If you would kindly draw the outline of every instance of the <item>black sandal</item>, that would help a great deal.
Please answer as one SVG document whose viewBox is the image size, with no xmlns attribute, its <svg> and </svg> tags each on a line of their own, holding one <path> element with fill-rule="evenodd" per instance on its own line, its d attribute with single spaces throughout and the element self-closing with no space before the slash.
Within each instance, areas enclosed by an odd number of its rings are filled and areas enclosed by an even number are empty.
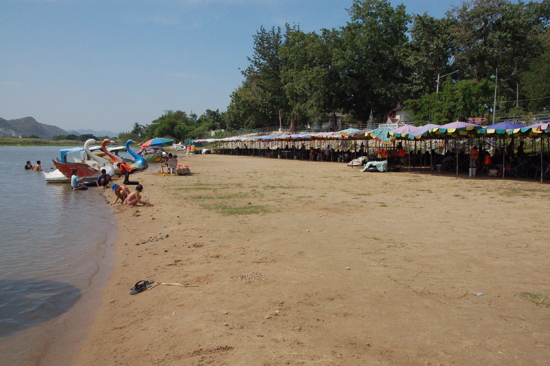
<svg viewBox="0 0 550 366">
<path fill-rule="evenodd" d="M 146 281 L 140 280 L 142 281 L 138 281 L 131 289 L 130 295 L 132 295 L 137 294 L 146 290 L 152 287 L 154 281 Z"/>
</svg>

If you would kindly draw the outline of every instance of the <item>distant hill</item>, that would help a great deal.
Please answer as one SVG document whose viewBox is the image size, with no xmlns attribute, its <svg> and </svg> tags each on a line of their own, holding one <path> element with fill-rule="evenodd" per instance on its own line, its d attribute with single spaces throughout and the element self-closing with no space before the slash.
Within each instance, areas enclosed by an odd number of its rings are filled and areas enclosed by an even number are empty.
<svg viewBox="0 0 550 366">
<path fill-rule="evenodd" d="M 68 130 L 68 133 L 71 134 L 79 135 L 86 134 L 91 134 L 97 137 L 102 137 L 106 136 L 111 137 L 116 137 L 120 134 L 110 131 L 106 130 L 102 130 L 98 131 L 86 129 L 81 129 L 77 130 Z"/>
<path fill-rule="evenodd" d="M 6 120 L 0 117 L 0 137 L 27 137 L 34 135 L 44 139 L 52 139 L 53 136 L 58 135 L 67 135 L 66 131 L 58 127 L 37 122 L 32 116 L 18 119 Z"/>
</svg>

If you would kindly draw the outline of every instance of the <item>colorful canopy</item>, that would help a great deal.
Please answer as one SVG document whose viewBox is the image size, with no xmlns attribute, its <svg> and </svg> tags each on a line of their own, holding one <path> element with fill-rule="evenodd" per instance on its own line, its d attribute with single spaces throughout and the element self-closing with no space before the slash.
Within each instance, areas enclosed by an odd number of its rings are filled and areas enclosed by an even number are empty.
<svg viewBox="0 0 550 366">
<path fill-rule="evenodd" d="M 508 134 L 513 136 L 516 137 L 537 137 L 541 136 L 543 132 L 546 128 L 547 127 L 547 123 L 539 123 L 534 125 L 526 126 L 521 127 L 523 128 L 519 128 L 512 130 L 508 130 Z"/>
<path fill-rule="evenodd" d="M 502 122 L 500 123 L 488 126 L 483 128 L 478 131 L 481 134 L 493 135 L 496 134 L 509 134 L 510 129 L 511 130 L 520 129 L 526 127 L 525 125 L 507 122 Z"/>
<path fill-rule="evenodd" d="M 383 142 L 388 142 L 392 140 L 392 138 L 389 134 L 389 133 L 392 129 L 391 128 L 386 126 L 382 126 L 367 133 L 366 134 L 365 136 L 369 138 L 376 139 Z"/>
<path fill-rule="evenodd" d="M 306 133 L 286 135 L 246 136 L 237 136 L 218 139 L 198 139 L 194 142 L 254 142 L 324 140 L 371 139 L 387 142 L 397 139 L 421 139 L 470 138 L 488 137 L 498 134 L 502 136 L 527 137 L 539 137 L 543 135 L 550 135 L 550 123 L 543 123 L 527 126 L 506 122 L 484 127 L 478 124 L 456 121 L 445 125 L 428 124 L 417 127 L 408 125 L 395 129 L 385 126 L 372 130 L 366 129 L 362 130 L 348 129 L 336 132 L 328 132 Z M 158 138 L 148 141 L 153 142 L 151 146 L 160 146 L 172 144 L 172 139 Z M 155 140 L 160 143 L 159 145 L 154 145 Z M 147 142 L 141 145 L 143 147 Z"/>
<path fill-rule="evenodd" d="M 482 126 L 476 124 L 459 121 L 455 121 L 444 125 L 439 126 L 431 131 L 433 134 L 438 135 L 442 138 L 447 137 L 455 138 L 458 137 L 477 137 L 477 130 L 481 129 Z"/>
<path fill-rule="evenodd" d="M 430 131 L 431 131 L 435 128 L 439 127 L 438 125 L 430 124 L 425 124 L 427 125 L 417 127 L 416 130 L 415 130 L 407 135 L 407 138 L 412 139 L 420 139 L 429 135 Z"/>
<path fill-rule="evenodd" d="M 174 141 L 173 139 L 169 138 L 158 138 L 158 137 L 149 140 L 141 144 L 140 145 L 141 148 L 154 147 L 159 147 L 163 146 L 172 145 Z"/>
<path fill-rule="evenodd" d="M 360 131 L 361 130 L 353 128 L 349 128 L 336 132 L 342 134 L 346 134 L 351 135 Z"/>
<path fill-rule="evenodd" d="M 389 132 L 390 135 L 395 137 L 398 138 L 407 138 L 409 134 L 413 133 L 414 132 L 418 129 L 418 127 L 410 125 L 404 125 L 404 126 L 394 129 Z"/>
</svg>

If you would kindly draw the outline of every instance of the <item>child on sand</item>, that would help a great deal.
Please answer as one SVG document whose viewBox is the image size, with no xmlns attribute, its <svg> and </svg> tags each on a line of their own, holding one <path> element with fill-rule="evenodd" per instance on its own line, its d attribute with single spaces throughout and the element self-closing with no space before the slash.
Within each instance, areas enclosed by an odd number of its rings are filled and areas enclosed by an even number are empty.
<svg viewBox="0 0 550 366">
<path fill-rule="evenodd" d="M 147 201 L 143 201 L 142 202 L 140 193 L 143 191 L 143 186 L 139 183 L 136 187 L 135 191 L 130 193 L 124 202 L 129 205 L 132 206 L 136 206 L 139 204 L 150 206 L 149 202 Z"/>
<path fill-rule="evenodd" d="M 126 186 L 122 184 L 117 184 L 115 183 L 111 185 L 112 192 L 113 191 L 114 192 L 117 198 L 111 205 L 112 205 L 116 204 L 119 200 L 120 199 L 121 204 L 123 203 L 130 194 L 130 191 L 127 186 Z"/>
</svg>

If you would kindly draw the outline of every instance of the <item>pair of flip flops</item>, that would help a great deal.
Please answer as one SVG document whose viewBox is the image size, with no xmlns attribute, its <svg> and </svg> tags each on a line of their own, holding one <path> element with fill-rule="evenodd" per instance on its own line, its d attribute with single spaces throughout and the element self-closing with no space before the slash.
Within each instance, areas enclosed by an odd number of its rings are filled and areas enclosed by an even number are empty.
<svg viewBox="0 0 550 366">
<path fill-rule="evenodd" d="M 154 281 L 147 281 L 141 280 L 143 281 L 138 281 L 131 289 L 130 295 L 132 295 L 140 293 L 152 287 L 154 283 Z"/>
</svg>

